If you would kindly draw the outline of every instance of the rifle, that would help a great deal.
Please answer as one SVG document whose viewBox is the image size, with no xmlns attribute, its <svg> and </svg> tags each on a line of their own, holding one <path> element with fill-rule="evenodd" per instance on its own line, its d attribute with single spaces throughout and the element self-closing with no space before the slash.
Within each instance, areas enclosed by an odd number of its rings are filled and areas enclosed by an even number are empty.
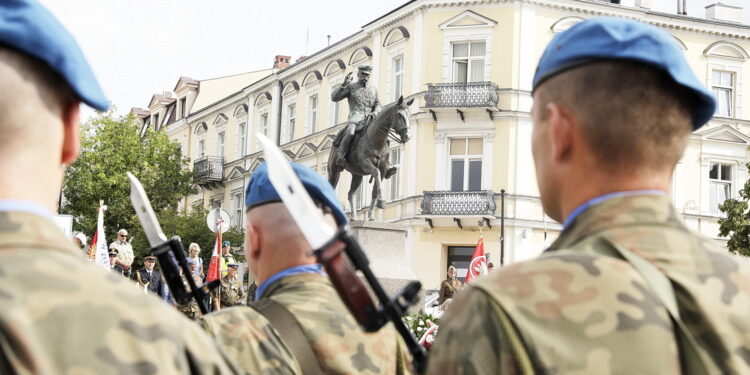
<svg viewBox="0 0 750 375">
<path fill-rule="evenodd" d="M 389 298 L 387 294 L 369 266 L 369 261 L 348 225 L 338 230 L 331 241 L 319 249 L 312 252 L 319 262 L 323 265 L 340 297 L 349 310 L 363 329 L 368 332 L 376 332 L 390 320 L 404 340 L 412 356 L 415 373 L 422 374 L 426 366 L 427 356 L 424 348 L 418 342 L 405 323 L 402 318 L 406 313 L 408 307 L 418 302 L 418 294 L 421 289 L 421 283 L 417 281 L 412 281 L 393 298 Z M 372 299 L 368 290 L 356 273 L 357 269 L 361 272 L 376 297 L 380 307 L 376 306 Z"/>
</svg>

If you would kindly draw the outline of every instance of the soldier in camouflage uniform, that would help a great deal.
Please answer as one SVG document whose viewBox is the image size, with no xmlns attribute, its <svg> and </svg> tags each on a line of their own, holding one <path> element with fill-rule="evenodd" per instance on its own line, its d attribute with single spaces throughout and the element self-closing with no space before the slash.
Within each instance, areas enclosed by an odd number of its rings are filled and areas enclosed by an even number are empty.
<svg viewBox="0 0 750 375">
<path fill-rule="evenodd" d="M 687 229 L 673 208 L 668 193 L 674 168 L 683 153 L 689 136 L 713 116 L 716 101 L 694 75 L 671 36 L 652 27 L 624 19 L 599 18 L 583 22 L 556 36 L 543 54 L 534 81 L 532 148 L 544 212 L 564 225 L 559 238 L 537 259 L 510 265 L 473 282 L 460 293 L 452 309 L 447 312 L 431 354 L 428 374 L 720 374 L 750 374 L 750 268 L 723 249 Z"/>
<path fill-rule="evenodd" d="M 176 308 L 184 314 L 190 319 L 195 320 L 202 316 L 200 309 L 197 302 L 191 298 L 189 302 L 185 304 L 176 304 Z M 197 261 L 191 258 L 187 258 L 188 265 L 195 284 L 198 288 L 203 284 L 202 279 L 196 273 L 197 265 Z M 190 288 L 188 280 L 182 271 L 182 268 L 180 268 L 180 272 L 184 286 L 185 286 L 186 290 L 190 291 Z"/>
<path fill-rule="evenodd" d="M 374 333 L 364 333 L 342 302 L 327 276 L 309 253 L 310 247 L 268 179 L 266 164 L 262 164 L 253 174 L 246 193 L 247 220 L 245 251 L 251 272 L 258 279 L 257 304 L 270 300 L 283 306 L 294 318 L 314 353 L 314 363 L 299 363 L 290 348 L 290 342 L 283 336 L 289 331 L 280 331 L 254 308 L 243 306 L 224 310 L 203 317 L 206 329 L 213 335 L 224 351 L 247 371 L 254 374 L 301 374 L 302 370 L 317 366 L 326 374 L 406 374 L 410 372 L 410 358 L 401 339 L 391 324 Z M 326 214 L 327 219 L 332 226 L 345 224 L 347 219 L 330 184 L 313 170 L 296 164 L 291 164 L 308 192 Z"/>
<path fill-rule="evenodd" d="M 379 112 L 381 108 L 376 87 L 368 83 L 372 70 L 369 65 L 362 65 L 358 67 L 358 81 L 351 83 L 351 73 L 348 73 L 340 87 L 336 88 L 331 95 L 332 101 L 337 102 L 346 98 L 348 99 L 349 109 L 349 113 L 346 127 L 339 132 L 335 138 L 333 144 L 338 152 L 337 165 L 343 168 L 347 162 L 345 158 L 351 147 L 351 143 L 355 134 L 361 132 L 372 120 Z"/>
<path fill-rule="evenodd" d="M 227 274 L 220 279 L 221 286 L 220 291 L 220 296 L 221 308 L 229 307 L 241 304 L 244 294 L 240 280 L 237 276 L 237 272 L 239 265 L 236 263 L 227 263 Z M 218 301 L 215 298 L 214 301 Z"/>
<path fill-rule="evenodd" d="M 0 122 L 0 176 L 4 176 L 0 188 L 0 332 L 0 374 L 201 374 L 234 373 L 209 337 L 196 325 L 152 295 L 146 295 L 131 282 L 81 258 L 81 250 L 65 237 L 53 220 L 65 168 L 75 160 L 79 151 L 79 105 L 81 101 L 99 110 L 105 111 L 109 105 L 88 65 L 73 38 L 50 13 L 34 0 L 7 0 L 0 2 Z"/>
</svg>

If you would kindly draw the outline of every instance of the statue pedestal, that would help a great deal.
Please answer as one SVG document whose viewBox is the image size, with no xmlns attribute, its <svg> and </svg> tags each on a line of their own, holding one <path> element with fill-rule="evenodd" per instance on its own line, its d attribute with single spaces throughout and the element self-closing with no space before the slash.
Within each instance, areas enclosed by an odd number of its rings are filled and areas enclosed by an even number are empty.
<svg viewBox="0 0 750 375">
<path fill-rule="evenodd" d="M 387 294 L 392 297 L 410 282 L 416 280 L 416 276 L 412 270 L 406 252 L 407 233 L 403 226 L 399 224 L 365 221 L 352 221 L 350 225 L 355 236 L 370 261 L 370 267 L 383 286 Z M 420 293 L 419 303 L 413 306 L 410 311 L 415 312 L 423 308 L 423 293 Z"/>
</svg>

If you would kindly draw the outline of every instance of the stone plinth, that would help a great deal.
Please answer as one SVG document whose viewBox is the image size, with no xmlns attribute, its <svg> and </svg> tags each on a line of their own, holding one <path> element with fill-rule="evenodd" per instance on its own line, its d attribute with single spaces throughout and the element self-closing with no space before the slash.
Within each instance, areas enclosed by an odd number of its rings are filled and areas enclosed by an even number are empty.
<svg viewBox="0 0 750 375">
<path fill-rule="evenodd" d="M 412 270 L 406 251 L 407 232 L 403 226 L 398 224 L 366 221 L 352 221 L 350 225 L 354 234 L 369 260 L 372 271 L 380 281 L 388 295 L 392 297 L 410 282 L 416 280 L 416 276 Z M 420 293 L 420 302 L 410 310 L 417 310 L 422 307 L 422 293 Z"/>
</svg>

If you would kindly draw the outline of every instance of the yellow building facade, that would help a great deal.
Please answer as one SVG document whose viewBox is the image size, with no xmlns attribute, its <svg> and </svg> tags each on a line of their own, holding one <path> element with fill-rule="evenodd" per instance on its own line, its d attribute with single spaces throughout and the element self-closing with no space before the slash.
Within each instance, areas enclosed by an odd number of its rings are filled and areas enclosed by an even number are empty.
<svg viewBox="0 0 750 375">
<path fill-rule="evenodd" d="M 384 184 L 385 209 L 376 211 L 377 220 L 402 225 L 407 231 L 407 256 L 411 268 L 426 288 L 437 288 L 449 264 L 457 264 L 461 277 L 480 234 L 495 266 L 533 258 L 555 239 L 562 226 L 543 215 L 536 184 L 531 149 L 531 83 L 537 61 L 548 42 L 557 33 L 593 16 L 627 17 L 655 25 L 674 36 L 697 75 L 718 96 L 720 105 L 715 118 L 692 136 L 688 149 L 676 170 L 671 194 L 676 208 L 689 226 L 718 241 L 718 203 L 737 194 L 748 177 L 750 120 L 750 93 L 742 83 L 749 71 L 750 27 L 732 20 L 741 9 L 719 5 L 707 10 L 707 19 L 652 12 L 644 0 L 623 0 L 618 3 L 570 0 L 440 1 L 414 0 L 364 26 L 358 32 L 290 66 L 243 75 L 210 95 L 203 92 L 204 82 L 181 77 L 170 100 L 155 99 L 142 116 L 148 129 L 152 115 L 174 105 L 175 117 L 163 125 L 172 138 L 179 141 L 194 170 L 202 191 L 182 202 L 189 207 L 199 205 L 208 208 L 221 206 L 231 213 L 233 225 L 243 225 L 244 187 L 263 157 L 255 133 L 262 133 L 276 141 L 290 160 L 309 166 L 325 176 L 332 139 L 347 119 L 347 102 L 332 103 L 331 91 L 362 63 L 374 67 L 370 82 L 377 87 L 383 106 L 401 97 L 416 100 L 410 107 L 410 142 L 391 145 L 391 160 L 400 170 Z M 355 205 L 360 214 L 369 206 L 370 185 L 360 188 Z M 351 178 L 344 172 L 337 188 L 343 206 L 349 209 L 346 196 Z M 192 103 L 202 103 L 200 108 L 190 107 Z"/>
</svg>

